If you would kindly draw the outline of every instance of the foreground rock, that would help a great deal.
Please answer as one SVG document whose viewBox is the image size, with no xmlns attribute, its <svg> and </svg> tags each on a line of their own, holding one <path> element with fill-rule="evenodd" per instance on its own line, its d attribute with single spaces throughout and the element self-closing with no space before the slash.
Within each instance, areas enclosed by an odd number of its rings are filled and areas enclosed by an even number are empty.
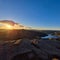
<svg viewBox="0 0 60 60">
<path fill-rule="evenodd" d="M 22 39 L 18 40 L 6 41 L 0 41 L 0 60 L 51 60 L 51 58 L 55 56 L 59 58 L 60 56 L 60 41 L 46 40 L 38 40 L 36 41 L 37 43 L 34 42 L 34 40 Z"/>
</svg>

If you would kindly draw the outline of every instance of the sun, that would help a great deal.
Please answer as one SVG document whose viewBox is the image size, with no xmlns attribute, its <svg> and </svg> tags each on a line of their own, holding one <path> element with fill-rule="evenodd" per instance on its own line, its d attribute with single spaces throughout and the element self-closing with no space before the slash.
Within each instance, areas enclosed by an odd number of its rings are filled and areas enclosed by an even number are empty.
<svg viewBox="0 0 60 60">
<path fill-rule="evenodd" d="M 9 24 L 5 24 L 5 29 L 14 29 L 14 27 Z"/>
<path fill-rule="evenodd" d="M 10 25 L 12 24 L 4 23 L 0 23 L 0 29 L 5 29 L 10 30 L 8 29 L 13 30 L 14 28 L 14 26 Z"/>
</svg>

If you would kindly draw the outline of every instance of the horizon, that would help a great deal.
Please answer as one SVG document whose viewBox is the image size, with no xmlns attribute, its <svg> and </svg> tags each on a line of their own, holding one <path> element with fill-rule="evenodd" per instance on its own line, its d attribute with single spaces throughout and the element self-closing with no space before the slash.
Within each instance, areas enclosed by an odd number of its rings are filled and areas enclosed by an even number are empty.
<svg viewBox="0 0 60 60">
<path fill-rule="evenodd" d="M 43 29 L 47 30 L 45 29 L 50 30 L 60 30 L 60 7 L 59 9 L 60 5 L 60 1 L 58 0 L 8 0 L 10 1 L 6 0 L 0 0 L 0 20 L 13 20 L 13 21 L 21 24 L 25 26 L 34 28 L 35 29 L 39 29 L 37 30 L 41 29 L 40 30 L 42 29 L 45 30 Z"/>
<path fill-rule="evenodd" d="M 39 27 L 35 28 L 27 26 L 25 26 L 19 23 L 12 20 L 0 20 L 0 29 L 4 29 L 7 28 L 3 26 L 8 25 L 7 27 L 10 29 L 12 29 L 13 26 L 13 29 L 25 29 L 38 30 L 60 30 L 59 28 L 41 28 L 43 27 L 37 28 Z M 10 27 L 10 25 L 11 25 L 11 26 Z"/>
</svg>

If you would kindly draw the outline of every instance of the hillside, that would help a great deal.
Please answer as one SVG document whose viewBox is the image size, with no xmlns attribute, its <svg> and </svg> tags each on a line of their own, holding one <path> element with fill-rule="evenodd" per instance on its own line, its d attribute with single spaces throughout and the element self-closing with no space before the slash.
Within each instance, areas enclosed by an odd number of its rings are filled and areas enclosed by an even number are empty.
<svg viewBox="0 0 60 60">
<path fill-rule="evenodd" d="M 54 57 L 58 57 L 59 59 L 60 55 L 60 41 L 46 40 L 38 40 L 37 39 L 38 43 L 33 43 L 34 40 L 30 41 L 32 40 L 26 39 L 19 39 L 19 40 L 5 41 L 4 44 L 2 40 L 0 43 L 0 60 L 18 60 L 16 59 L 21 60 L 19 59 L 24 60 L 50 60 Z"/>
<path fill-rule="evenodd" d="M 19 29 L 21 30 L 1 30 L 0 28 L 0 60 L 52 60 L 52 58 L 59 58 L 60 60 L 60 41 L 56 40 L 42 40 L 41 37 L 43 36 L 47 36 L 48 32 L 46 31 L 31 30 L 27 30 L 21 29 L 23 30 Z M 53 33 L 56 31 L 52 32 L 50 30 L 49 34 L 50 32 Z"/>
</svg>

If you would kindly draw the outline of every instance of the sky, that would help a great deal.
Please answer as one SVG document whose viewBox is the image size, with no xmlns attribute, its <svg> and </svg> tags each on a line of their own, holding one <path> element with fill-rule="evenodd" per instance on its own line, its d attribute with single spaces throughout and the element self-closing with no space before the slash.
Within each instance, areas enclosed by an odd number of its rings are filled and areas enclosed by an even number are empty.
<svg viewBox="0 0 60 60">
<path fill-rule="evenodd" d="M 16 22 L 24 25 L 27 26 L 34 28 L 41 29 L 60 29 L 60 0 L 0 0 L 0 20 L 12 20 Z"/>
</svg>

